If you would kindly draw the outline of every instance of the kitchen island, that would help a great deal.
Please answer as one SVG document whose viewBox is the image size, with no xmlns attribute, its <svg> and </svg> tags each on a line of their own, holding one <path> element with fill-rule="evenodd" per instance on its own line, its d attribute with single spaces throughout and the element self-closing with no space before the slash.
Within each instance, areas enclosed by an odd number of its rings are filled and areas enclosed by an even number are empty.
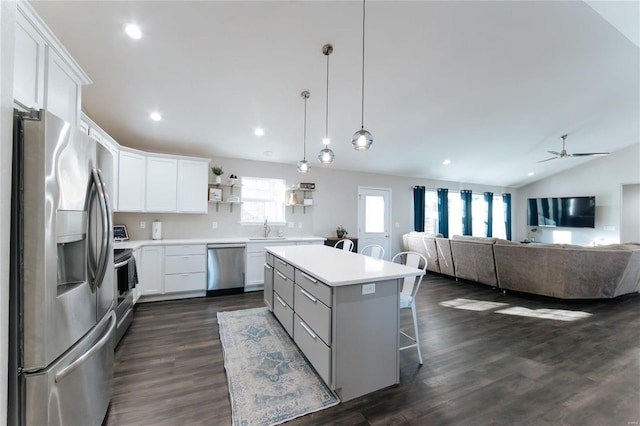
<svg viewBox="0 0 640 426">
<path fill-rule="evenodd" d="M 325 382 L 344 402 L 388 386 L 399 383 L 399 295 L 404 278 L 424 275 L 421 270 L 321 245 L 293 246 L 267 246 L 264 284 L 265 302 Z"/>
</svg>

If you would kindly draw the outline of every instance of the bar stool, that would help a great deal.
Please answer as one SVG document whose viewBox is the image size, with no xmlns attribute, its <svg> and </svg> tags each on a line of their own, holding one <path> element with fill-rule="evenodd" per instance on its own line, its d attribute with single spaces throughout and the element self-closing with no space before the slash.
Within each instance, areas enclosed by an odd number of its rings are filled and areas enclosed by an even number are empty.
<svg viewBox="0 0 640 426">
<path fill-rule="evenodd" d="M 361 254 L 372 257 L 376 259 L 381 259 L 384 257 L 385 251 L 383 247 L 377 244 L 371 244 L 366 246 L 361 250 L 360 254 Z"/>
<path fill-rule="evenodd" d="M 334 247 L 337 248 L 341 248 L 345 251 L 350 251 L 352 250 L 354 245 L 353 241 L 352 241 L 348 239 L 342 239 L 335 243 Z"/>
<path fill-rule="evenodd" d="M 415 343 L 398 348 L 400 351 L 414 347 L 418 350 L 419 364 L 423 364 L 420 347 L 417 319 L 417 312 L 415 302 L 415 297 L 418 291 L 424 275 L 417 275 L 412 277 L 405 277 L 400 295 L 400 309 L 411 309 L 413 318 L 414 332 L 414 336 L 411 336 L 400 329 L 400 333 Z M 420 253 L 408 251 L 398 253 L 392 258 L 392 262 L 399 263 L 422 270 L 426 273 L 427 265 L 427 258 Z M 421 259 L 424 266 L 420 267 Z"/>
</svg>

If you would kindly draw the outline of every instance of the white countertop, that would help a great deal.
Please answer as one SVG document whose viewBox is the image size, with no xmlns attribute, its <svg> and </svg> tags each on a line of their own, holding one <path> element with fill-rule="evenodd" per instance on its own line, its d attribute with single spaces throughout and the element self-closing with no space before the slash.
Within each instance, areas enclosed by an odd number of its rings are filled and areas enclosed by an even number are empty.
<svg viewBox="0 0 640 426">
<path fill-rule="evenodd" d="M 333 287 L 401 278 L 409 276 L 424 275 L 422 270 L 391 262 L 377 259 L 323 245 L 314 245 L 290 246 L 267 246 L 265 250 L 286 261 L 297 268 L 315 277 L 326 284 Z"/>
<path fill-rule="evenodd" d="M 122 242 L 114 242 L 114 249 L 123 248 L 137 249 L 143 246 L 164 245 L 202 244 L 228 244 L 232 243 L 255 244 L 266 244 L 297 242 L 322 242 L 326 238 L 318 237 L 290 237 L 266 239 L 251 237 L 228 237 L 224 238 L 205 238 L 183 239 L 140 240 L 130 240 Z"/>
</svg>

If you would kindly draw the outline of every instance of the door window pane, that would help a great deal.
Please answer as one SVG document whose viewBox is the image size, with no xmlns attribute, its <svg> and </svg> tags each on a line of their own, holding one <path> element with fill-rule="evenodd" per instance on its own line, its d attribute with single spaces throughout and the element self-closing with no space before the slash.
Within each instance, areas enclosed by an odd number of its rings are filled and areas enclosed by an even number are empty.
<svg viewBox="0 0 640 426">
<path fill-rule="evenodd" d="M 381 233 L 385 232 L 385 205 L 383 196 L 379 196 L 365 195 L 365 233 Z"/>
</svg>

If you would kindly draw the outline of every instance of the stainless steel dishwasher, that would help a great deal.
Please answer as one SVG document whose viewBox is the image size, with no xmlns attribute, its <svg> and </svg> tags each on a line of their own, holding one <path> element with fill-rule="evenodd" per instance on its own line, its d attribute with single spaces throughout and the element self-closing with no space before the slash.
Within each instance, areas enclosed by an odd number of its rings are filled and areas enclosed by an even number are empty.
<svg viewBox="0 0 640 426">
<path fill-rule="evenodd" d="M 245 269 L 245 244 L 208 244 L 207 249 L 207 296 L 215 296 L 244 293 Z"/>
</svg>

